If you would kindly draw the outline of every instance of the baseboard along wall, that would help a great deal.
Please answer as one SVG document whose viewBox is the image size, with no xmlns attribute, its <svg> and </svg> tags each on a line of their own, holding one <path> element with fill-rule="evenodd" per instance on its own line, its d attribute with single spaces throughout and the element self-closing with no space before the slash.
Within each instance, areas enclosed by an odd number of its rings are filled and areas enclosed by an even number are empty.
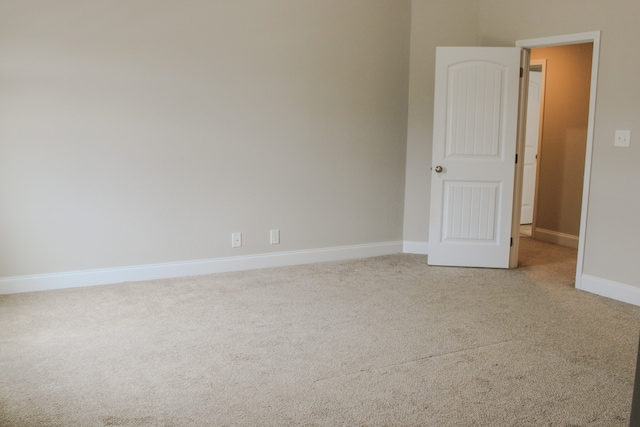
<svg viewBox="0 0 640 427">
<path fill-rule="evenodd" d="M 403 241 L 403 253 L 417 254 L 428 255 L 429 246 L 428 242 L 414 241 Z"/>
<path fill-rule="evenodd" d="M 412 241 L 393 241 L 379 243 L 273 253 L 180 262 L 144 265 L 129 267 L 113 268 L 13 277 L 0 278 L 0 294 L 8 294 L 49 290 L 137 281 L 201 275 L 225 272 L 343 260 L 403 253 L 428 255 L 428 242 Z M 577 284 L 578 289 L 620 301 L 640 306 L 640 287 L 633 286 L 583 274 Z"/>
<path fill-rule="evenodd" d="M 66 272 L 59 273 L 0 278 L 0 294 L 6 294 L 50 290 L 117 283 L 201 275 L 216 273 L 264 268 L 361 258 L 401 253 L 403 249 L 403 242 L 399 241 L 377 243 L 283 252 L 168 263 L 90 270 Z"/>
<path fill-rule="evenodd" d="M 579 237 L 577 236 L 559 232 L 540 228 L 535 228 L 532 232 L 532 238 L 543 241 L 577 249 L 578 247 Z"/>
<path fill-rule="evenodd" d="M 585 291 L 634 305 L 640 306 L 640 287 L 638 287 L 601 278 L 585 274 L 582 275 L 576 287 L 581 290 Z"/>
</svg>

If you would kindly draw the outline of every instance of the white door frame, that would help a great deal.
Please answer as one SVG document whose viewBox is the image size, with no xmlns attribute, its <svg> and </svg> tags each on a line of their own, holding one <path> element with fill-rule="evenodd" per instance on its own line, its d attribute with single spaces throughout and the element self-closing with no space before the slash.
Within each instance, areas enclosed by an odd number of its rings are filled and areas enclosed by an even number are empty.
<svg viewBox="0 0 640 427">
<path fill-rule="evenodd" d="M 566 45 L 593 42 L 593 49 L 591 79 L 586 149 L 582 201 L 579 233 L 578 240 L 578 250 L 576 271 L 575 288 L 582 289 L 581 282 L 583 271 L 588 205 L 591 173 L 591 169 L 594 135 L 595 113 L 598 70 L 600 43 L 600 31 L 589 32 L 516 41 L 516 46 L 529 49 L 533 48 Z M 515 234 L 515 238 L 519 239 L 519 234 Z M 521 188 L 516 191 L 523 191 Z"/>
</svg>

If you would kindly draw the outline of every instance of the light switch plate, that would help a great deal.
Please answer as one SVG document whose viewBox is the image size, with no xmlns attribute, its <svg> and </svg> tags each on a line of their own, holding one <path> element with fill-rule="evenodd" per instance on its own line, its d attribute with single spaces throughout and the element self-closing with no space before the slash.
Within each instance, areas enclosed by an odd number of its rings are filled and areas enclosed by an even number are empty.
<svg viewBox="0 0 640 427">
<path fill-rule="evenodd" d="M 630 130 L 617 130 L 615 131 L 615 135 L 614 146 L 617 147 L 629 147 L 630 145 Z"/>
<path fill-rule="evenodd" d="M 270 231 L 270 244 L 272 245 L 281 243 L 280 242 L 280 231 L 277 229 L 275 229 Z"/>
<path fill-rule="evenodd" d="M 232 233 L 232 248 L 242 247 L 242 237 L 241 233 L 237 232 L 236 233 Z"/>
</svg>

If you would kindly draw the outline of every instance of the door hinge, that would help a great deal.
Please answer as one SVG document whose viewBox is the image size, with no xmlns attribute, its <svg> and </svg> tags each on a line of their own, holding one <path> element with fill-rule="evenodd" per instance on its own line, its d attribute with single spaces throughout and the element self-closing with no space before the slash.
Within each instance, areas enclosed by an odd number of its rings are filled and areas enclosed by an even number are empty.
<svg viewBox="0 0 640 427">
<path fill-rule="evenodd" d="M 515 162 L 517 165 L 518 161 L 518 155 L 516 152 L 515 158 Z"/>
<path fill-rule="evenodd" d="M 524 68 L 522 67 L 520 67 L 520 77 L 521 79 L 524 75 Z"/>
<path fill-rule="evenodd" d="M 511 237 L 510 240 L 510 247 L 513 247 L 513 237 Z"/>
</svg>

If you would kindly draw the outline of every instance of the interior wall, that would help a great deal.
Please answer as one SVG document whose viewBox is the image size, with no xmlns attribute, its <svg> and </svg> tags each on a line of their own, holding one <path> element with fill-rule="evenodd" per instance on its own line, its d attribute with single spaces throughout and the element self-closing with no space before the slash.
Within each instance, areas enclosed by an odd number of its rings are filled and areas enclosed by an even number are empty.
<svg viewBox="0 0 640 427">
<path fill-rule="evenodd" d="M 613 2 L 598 0 L 584 0 L 578 5 L 574 0 L 539 0 L 528 2 L 514 2 L 502 0 L 480 0 L 480 41 L 483 46 L 513 46 L 517 40 L 601 30 L 601 39 L 594 140 L 589 201 L 586 226 L 583 271 L 588 275 L 632 286 L 639 286 L 640 268 L 640 247 L 637 243 L 637 220 L 640 209 L 640 199 L 635 196 L 640 178 L 640 101 L 640 85 L 633 83 L 640 72 L 640 56 L 631 54 L 637 50 L 637 40 L 640 35 L 637 19 L 640 14 L 640 3 L 635 0 L 617 0 Z M 614 148 L 614 134 L 616 129 L 631 130 L 631 148 Z"/>
<path fill-rule="evenodd" d="M 404 240 L 427 244 L 428 240 L 430 198 L 431 159 L 433 124 L 433 104 L 435 73 L 435 52 L 437 46 L 473 46 L 478 44 L 478 0 L 453 0 L 444 2 L 435 0 L 413 0 L 411 12 L 411 50 L 409 96 L 409 117 L 408 122 L 404 225 Z"/>
<path fill-rule="evenodd" d="M 295 0 L 174 1 L 166 0 L 26 1 L 0 2 L 0 277 L 53 273 L 401 240 L 406 154 L 410 24 L 410 0 L 299 1 Z M 281 229 L 281 245 L 269 246 L 269 229 Z M 231 249 L 231 232 L 243 232 L 243 248 Z"/>
<path fill-rule="evenodd" d="M 545 230 L 575 236 L 579 235 L 588 121 L 593 43 L 531 49 L 531 60 L 546 59 L 546 68 L 543 125 L 538 157 L 539 166 L 538 183 L 536 202 L 536 227 Z"/>
<path fill-rule="evenodd" d="M 294 0 L 180 1 L 123 0 L 67 1 L 30 0 L 0 3 L 0 277 L 164 262 L 397 240 L 403 237 L 403 199 L 404 195 L 404 240 L 428 241 L 429 190 L 435 45 L 513 46 L 516 40 L 598 30 L 602 33 L 590 199 L 585 240 L 585 273 L 638 287 L 640 249 L 633 238 L 640 206 L 635 187 L 640 178 L 640 151 L 634 135 L 640 135 L 640 86 L 632 83 L 640 70 L 640 59 L 634 54 L 640 4 L 635 0 L 582 0 L 577 11 L 575 0 L 538 0 L 524 3 L 501 0 L 392 0 L 366 0 L 303 2 Z M 631 129 L 631 148 L 613 148 L 614 130 Z M 268 229 L 282 229 L 282 245 L 268 246 Z M 243 231 L 243 248 L 230 249 L 230 232 Z"/>
</svg>

